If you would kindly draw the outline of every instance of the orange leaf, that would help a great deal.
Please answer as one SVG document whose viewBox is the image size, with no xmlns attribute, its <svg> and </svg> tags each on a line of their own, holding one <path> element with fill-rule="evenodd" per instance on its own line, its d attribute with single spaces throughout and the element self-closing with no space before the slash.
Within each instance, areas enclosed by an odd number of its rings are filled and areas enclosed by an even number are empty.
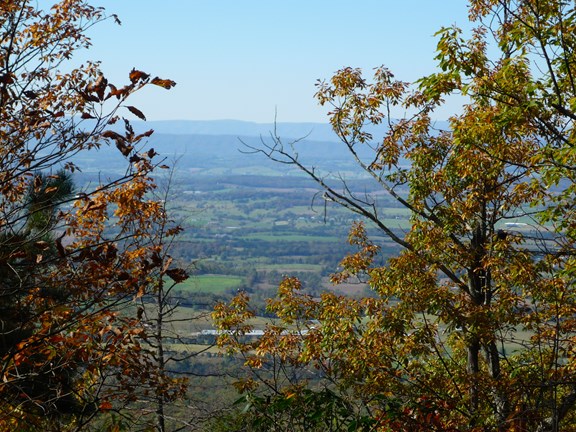
<svg viewBox="0 0 576 432">
<path fill-rule="evenodd" d="M 112 409 L 112 405 L 110 401 L 104 401 L 100 404 L 99 409 L 102 411 L 108 411 Z"/>
<path fill-rule="evenodd" d="M 132 83 L 136 83 L 140 80 L 144 80 L 148 78 L 150 74 L 147 74 L 141 71 L 134 69 L 133 68 L 129 75 L 129 78 Z"/>
<path fill-rule="evenodd" d="M 157 77 L 156 77 L 151 80 L 151 84 L 157 85 L 166 89 L 170 89 L 177 84 L 173 80 L 161 79 Z"/>
<path fill-rule="evenodd" d="M 107 97 L 105 98 L 107 99 L 113 96 L 116 96 L 117 98 L 118 99 L 126 93 L 126 88 L 118 89 L 112 84 L 108 84 L 110 91 Z"/>
</svg>

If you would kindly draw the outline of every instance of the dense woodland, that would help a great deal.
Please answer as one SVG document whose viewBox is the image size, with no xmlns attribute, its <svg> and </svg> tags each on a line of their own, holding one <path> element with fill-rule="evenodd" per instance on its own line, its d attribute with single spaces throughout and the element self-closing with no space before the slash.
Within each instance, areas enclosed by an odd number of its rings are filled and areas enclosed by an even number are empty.
<svg viewBox="0 0 576 432">
<path fill-rule="evenodd" d="M 0 1 L 0 396 L 0 431 L 523 431 L 552 432 L 576 430 L 576 355 L 575 231 L 576 5 L 568 0 L 470 0 L 469 17 L 474 30 L 466 34 L 457 27 L 438 29 L 437 72 L 412 83 L 402 82 L 382 65 L 368 78 L 362 70 L 347 67 L 317 84 L 316 100 L 326 108 L 335 140 L 318 142 L 272 132 L 264 137 L 242 136 L 231 144 L 230 137 L 156 134 L 147 126 L 145 113 L 131 103 L 134 94 L 156 88 L 178 92 L 172 80 L 136 69 L 126 72 L 126 82 L 110 83 L 97 62 L 74 66 L 75 53 L 91 46 L 86 30 L 104 20 L 119 20 L 84 0 L 46 2 Z M 435 112 L 452 94 L 466 95 L 468 102 L 446 122 L 435 122 Z M 216 158 L 199 144 L 204 140 L 220 152 Z M 403 118 L 389 118 L 391 107 L 408 114 Z"/>
</svg>

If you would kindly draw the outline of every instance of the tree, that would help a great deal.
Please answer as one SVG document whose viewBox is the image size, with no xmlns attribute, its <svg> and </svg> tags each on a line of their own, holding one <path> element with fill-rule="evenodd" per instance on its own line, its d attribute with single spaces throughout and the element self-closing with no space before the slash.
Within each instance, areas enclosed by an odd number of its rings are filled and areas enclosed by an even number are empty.
<svg viewBox="0 0 576 432">
<path fill-rule="evenodd" d="M 23 222 L 14 233 L 3 232 L 0 242 L 2 246 L 2 255 L 7 256 L 22 245 L 39 243 L 45 252 L 53 243 L 52 230 L 55 220 L 55 215 L 58 203 L 69 198 L 73 190 L 73 185 L 70 177 L 65 171 L 60 171 L 55 175 L 49 177 L 42 173 L 36 173 L 24 199 L 25 211 L 23 215 Z M 2 294 L 0 298 L 2 302 L 2 315 L 4 319 L 1 350 L 4 354 L 13 347 L 15 341 L 21 339 L 19 327 L 21 323 L 16 317 L 10 319 L 10 315 L 23 313 L 16 306 L 13 289 L 20 283 L 21 278 L 20 274 L 24 274 L 33 264 L 26 260 L 20 260 L 13 263 L 12 267 L 2 266 Z M 51 253 L 56 252 L 53 246 Z"/>
<path fill-rule="evenodd" d="M 186 316 L 178 312 L 180 301 L 174 291 L 188 278 L 188 272 L 174 265 L 176 261 L 170 254 L 174 241 L 183 228 L 170 218 L 169 206 L 174 200 L 173 184 L 175 172 L 173 166 L 164 180 L 158 180 L 159 187 L 154 194 L 156 201 L 160 203 L 162 217 L 154 222 L 149 247 L 155 251 L 153 258 L 158 264 L 150 275 L 151 279 L 150 290 L 138 299 L 137 316 L 142 323 L 149 328 L 141 342 L 142 348 L 147 351 L 154 367 L 143 381 L 139 383 L 137 403 L 132 408 L 137 414 L 135 418 L 141 417 L 137 423 L 160 432 L 175 430 L 191 429 L 202 421 L 200 414 L 189 406 L 181 404 L 190 385 L 186 371 L 179 370 L 178 366 L 185 363 L 200 353 L 188 353 L 173 348 L 174 343 L 184 346 L 187 342 L 177 325 L 199 318 L 196 316 Z M 184 401 L 189 405 L 191 398 L 189 397 Z"/>
<path fill-rule="evenodd" d="M 0 430 L 87 430 L 91 421 L 103 413 L 115 413 L 133 398 L 139 383 L 154 367 L 140 343 L 144 330 L 136 316 L 129 316 L 125 307 L 150 290 L 152 276 L 159 264 L 154 258 L 159 251 L 149 246 L 153 228 L 164 217 L 160 203 L 149 198 L 155 186 L 151 173 L 159 166 L 154 149 L 145 149 L 143 144 L 153 131 L 137 134 L 123 115 L 130 114 L 144 120 L 144 113 L 126 102 L 132 94 L 151 84 L 169 89 L 176 83 L 134 69 L 129 74 L 129 84 L 116 86 L 108 82 L 96 62 L 77 67 L 71 62 L 75 51 L 91 45 L 85 30 L 107 18 L 103 11 L 82 0 L 50 2 L 48 11 L 28 0 L 0 2 L 0 254 L 0 306 L 3 312 L 0 324 Z M 73 175 L 80 169 L 74 156 L 114 144 L 126 162 L 126 174 L 92 185 L 77 184 L 75 196 Z M 112 126 L 123 122 L 123 128 Z"/>
<path fill-rule="evenodd" d="M 3 320 L 2 331 L 1 353 L 6 356 L 17 345 L 32 335 L 32 328 L 24 323 L 34 315 L 34 310 L 22 305 L 18 290 L 31 282 L 34 274 L 29 270 L 46 257 L 53 258 L 56 254 L 52 233 L 58 203 L 68 199 L 72 193 L 73 187 L 70 176 L 62 170 L 54 175 L 48 176 L 42 173 L 36 173 L 24 198 L 25 210 L 23 217 L 25 222 L 15 230 L 2 232 L 2 254 L 5 258 L 18 250 L 24 250 L 29 256 L 21 256 L 16 260 L 10 260 L 8 264 L 0 267 L 2 273 L 1 308 Z M 67 373 L 58 375 L 58 384 L 54 385 L 54 377 L 49 374 L 39 374 L 32 379 L 21 380 L 17 387 L 21 390 L 25 387 L 27 394 L 40 394 L 49 399 L 55 398 L 53 393 L 56 388 L 64 386 L 69 389 L 71 384 Z M 66 294 L 61 290 L 44 288 L 42 295 L 45 298 L 56 299 Z M 74 406 L 74 401 L 66 397 L 54 403 L 62 407 L 65 405 L 69 408 Z M 40 247 L 33 247 L 36 243 Z"/>
<path fill-rule="evenodd" d="M 335 390 L 350 394 L 360 404 L 359 413 L 375 421 L 377 430 L 522 430 L 547 431 L 570 430 L 575 426 L 574 345 L 576 298 L 573 291 L 574 267 L 574 103 L 576 92 L 574 76 L 576 14 L 572 2 L 556 0 L 471 0 L 469 17 L 476 26 L 467 40 L 458 28 L 440 29 L 437 57 L 440 71 L 412 85 L 399 81 L 385 67 L 377 68 L 370 83 L 358 69 L 346 68 L 318 86 L 318 102 L 331 107 L 329 118 L 334 130 L 360 168 L 411 214 L 411 228 L 405 232 L 387 223 L 377 199 L 350 188 L 343 179 L 339 187 L 328 181 L 317 168 L 303 165 L 293 143 L 285 146 L 278 135 L 252 151 L 265 153 L 272 160 L 298 167 L 324 188 L 324 200 L 336 202 L 361 216 L 366 221 L 351 228 L 350 241 L 359 251 L 345 258 L 333 279 L 336 284 L 356 276 L 366 282 L 378 296 L 358 301 L 326 293 L 318 300 L 300 293 L 298 280 L 287 278 L 268 307 L 282 320 L 269 328 L 260 340 L 246 345 L 242 338 L 250 312 L 245 299 L 219 306 L 214 315 L 221 328 L 230 332 L 221 337 L 221 343 L 248 356 L 248 364 L 256 368 L 271 357 L 284 364 L 316 367 Z M 461 93 L 470 99 L 459 114 L 450 118 L 448 128 L 440 131 L 431 119 L 447 95 Z M 383 234 L 404 248 L 400 254 L 383 264 L 378 260 L 378 244 L 370 239 L 370 232 Z M 397 121 L 388 113 L 397 108 L 413 114 Z M 371 132 L 385 121 L 380 140 Z M 305 332 L 290 332 L 297 323 L 305 326 Z"/>
</svg>

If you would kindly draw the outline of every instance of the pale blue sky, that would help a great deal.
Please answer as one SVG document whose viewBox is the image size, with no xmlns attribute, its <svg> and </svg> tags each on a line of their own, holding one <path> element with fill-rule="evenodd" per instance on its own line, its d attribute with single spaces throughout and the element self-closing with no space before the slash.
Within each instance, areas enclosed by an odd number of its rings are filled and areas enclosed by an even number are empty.
<svg viewBox="0 0 576 432">
<path fill-rule="evenodd" d="M 94 0 L 94 4 L 104 6 L 109 13 L 116 13 L 122 21 L 122 27 L 106 21 L 91 30 L 94 46 L 83 57 L 101 61 L 104 72 L 114 81 L 126 80 L 128 72 L 134 67 L 178 82 L 171 92 L 156 87 L 147 89 L 133 101 L 151 120 L 174 119 L 210 120 L 215 119 L 235 119 L 266 123 L 274 120 L 275 108 L 279 122 L 305 121 L 326 122 L 326 109 L 318 106 L 314 98 L 316 80 L 328 78 L 337 70 L 345 66 L 359 67 L 368 73 L 375 67 L 385 63 L 400 79 L 410 81 L 434 71 L 435 33 L 441 26 L 449 26 L 455 23 L 466 26 L 467 4 L 464 0 L 207 0 Z M 437 115 L 444 118 L 458 109 L 455 103 Z"/>
</svg>

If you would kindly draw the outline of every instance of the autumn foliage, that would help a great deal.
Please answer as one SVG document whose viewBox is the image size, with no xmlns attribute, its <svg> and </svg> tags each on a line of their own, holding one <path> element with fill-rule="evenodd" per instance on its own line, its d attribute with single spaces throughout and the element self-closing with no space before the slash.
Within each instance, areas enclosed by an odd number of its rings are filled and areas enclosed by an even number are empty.
<svg viewBox="0 0 576 432">
<path fill-rule="evenodd" d="M 182 383 L 163 375 L 141 343 L 146 336 L 142 323 L 130 307 L 136 299 L 154 290 L 158 279 L 177 271 L 167 265 L 161 245 L 150 245 L 155 226 L 166 218 L 163 207 L 149 195 L 156 188 L 151 174 L 160 165 L 156 152 L 143 146 L 153 131 L 136 134 L 127 117 L 146 118 L 141 111 L 128 103 L 129 97 L 148 85 L 168 89 L 175 85 L 173 81 L 153 77 L 136 69 L 129 71 L 126 85 L 115 85 L 107 81 L 96 62 L 74 67 L 72 60 L 75 51 L 90 46 L 85 30 L 100 21 L 115 18 L 81 0 L 49 2 L 49 9 L 41 9 L 42 2 L 3 0 L 0 4 L 0 272 L 0 430 L 89 430 L 93 420 L 103 413 L 111 413 L 136 400 L 141 384 L 163 381 L 167 400 L 183 392 Z M 126 171 L 122 176 L 91 185 L 75 184 L 74 176 L 80 169 L 74 156 L 107 145 L 115 146 L 125 161 Z"/>
<path fill-rule="evenodd" d="M 400 81 L 382 66 L 367 80 L 359 69 L 345 68 L 318 84 L 317 101 L 330 108 L 329 119 L 337 135 L 364 173 L 411 215 L 410 228 L 402 233 L 381 215 L 378 200 L 324 178 L 316 167 L 307 167 L 278 136 L 254 150 L 276 161 L 298 167 L 323 187 L 325 200 L 343 205 L 364 220 L 351 228 L 350 241 L 358 251 L 344 259 L 331 280 L 336 284 L 353 279 L 363 281 L 374 291 L 371 297 L 356 299 L 327 292 L 317 299 L 304 294 L 297 279 L 286 278 L 268 307 L 278 318 L 259 340 L 246 340 L 251 308 L 244 294 L 216 309 L 213 316 L 224 331 L 220 343 L 230 351 L 244 356 L 254 375 L 238 384 L 248 403 L 245 421 L 257 430 L 273 430 L 484 431 L 564 431 L 576 429 L 575 351 L 576 299 L 574 292 L 574 128 L 576 17 L 573 3 L 557 0 L 471 0 L 470 17 L 475 28 L 467 38 L 457 27 L 440 29 L 437 55 L 439 72 L 411 84 Z M 446 96 L 461 93 L 469 98 L 461 113 L 449 118 L 449 128 L 439 129 L 432 118 Z M 322 405 L 314 423 L 302 424 L 310 404 L 296 404 L 314 394 L 324 397 L 328 389 L 332 397 Z M 382 263 L 379 243 L 371 234 L 388 237 L 402 249 L 398 255 Z M 388 114 L 399 110 L 411 115 L 397 120 Z M 374 136 L 371 127 L 384 123 L 382 135 Z M 373 148 L 370 158 L 359 151 L 364 145 Z M 342 412 L 330 409 L 340 403 L 348 408 Z"/>
</svg>

